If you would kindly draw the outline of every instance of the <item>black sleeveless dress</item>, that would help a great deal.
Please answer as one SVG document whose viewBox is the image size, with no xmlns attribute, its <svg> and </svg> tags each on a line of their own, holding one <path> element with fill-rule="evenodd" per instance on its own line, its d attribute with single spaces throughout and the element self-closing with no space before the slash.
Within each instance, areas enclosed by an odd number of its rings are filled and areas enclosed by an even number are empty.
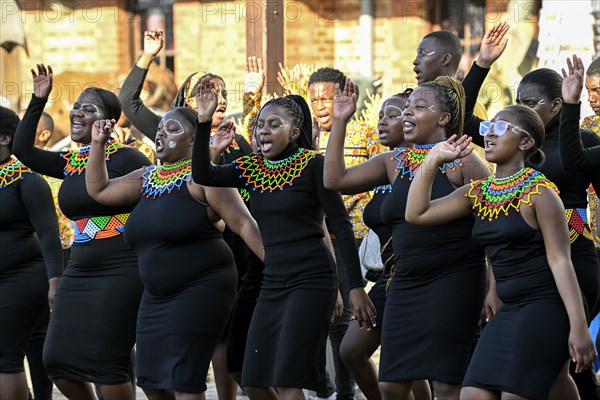
<svg viewBox="0 0 600 400">
<path fill-rule="evenodd" d="M 191 179 L 191 159 L 167 166 L 148 166 L 143 175 L 142 196 L 127 222 L 124 233 L 126 241 L 136 252 L 139 258 L 140 274 L 145 287 L 138 315 L 136 340 L 137 344 L 137 384 L 144 389 L 166 389 L 190 393 L 205 392 L 209 364 L 216 344 L 225 326 L 235 299 L 237 280 L 237 274 L 232 252 L 223 239 L 222 234 L 212 225 L 207 212 L 207 206 L 198 202 L 189 192 L 187 184 Z"/>
<path fill-rule="evenodd" d="M 474 218 L 470 216 L 442 225 L 432 226 L 418 226 L 407 223 L 404 217 L 408 192 L 415 171 L 435 143 L 397 151 L 399 174 L 382 206 L 381 217 L 391 226 L 393 237 L 393 252 L 396 260 L 394 273 L 388 292 L 383 322 L 379 382 L 426 379 L 454 384 L 462 383 L 469 361 L 473 341 L 483 304 L 485 292 L 485 263 L 482 249 L 470 237 Z M 432 199 L 443 197 L 455 190 L 445 174 L 438 173 L 433 184 Z M 439 169 L 460 167 L 460 160 L 455 161 Z"/>
<path fill-rule="evenodd" d="M 368 294 L 377 311 L 377 326 L 381 329 L 383 322 L 383 318 L 386 300 L 386 288 L 392 266 L 394 265 L 394 258 L 391 241 L 392 233 L 388 225 L 384 223 L 381 217 L 381 206 L 392 189 L 392 185 L 380 186 L 375 188 L 371 199 L 363 211 L 363 218 L 365 225 L 376 233 L 380 242 L 382 261 L 384 264 L 384 270 L 380 275 Z"/>
<path fill-rule="evenodd" d="M 568 337 L 570 330 L 568 316 L 547 261 L 543 238 L 539 230 L 532 229 L 515 208 L 509 208 L 506 216 L 503 211 L 496 217 L 477 218 L 473 230 L 473 236 L 486 250 L 494 272 L 497 294 L 504 304 L 485 327 L 475 350 L 463 385 L 516 394 L 531 399 L 547 399 L 553 383 L 569 357 L 568 348 Z M 469 196 L 473 198 L 476 206 L 480 204 L 482 181 L 472 182 Z M 538 172 L 541 184 L 531 187 L 523 193 L 524 197 L 553 185 Z M 517 207 L 522 202 L 516 199 L 511 203 Z"/>
<path fill-rule="evenodd" d="M 71 256 L 58 286 L 44 348 L 44 362 L 50 379 L 64 378 L 107 385 L 129 383 L 128 369 L 131 351 L 135 341 L 136 318 L 143 287 L 139 275 L 137 257 L 123 239 L 122 231 L 132 207 L 107 207 L 96 202 L 87 193 L 85 181 L 85 171 L 89 146 L 82 146 L 79 151 L 60 153 L 41 150 L 34 147 L 35 134 L 38 122 L 47 100 L 33 97 L 17 131 L 12 149 L 28 167 L 37 172 L 63 180 L 58 196 L 61 209 L 66 216 L 75 222 L 75 239 L 71 249 Z M 108 175 L 110 179 L 125 175 L 145 165 L 151 165 L 150 161 L 137 150 L 112 141 L 106 147 Z"/>
</svg>

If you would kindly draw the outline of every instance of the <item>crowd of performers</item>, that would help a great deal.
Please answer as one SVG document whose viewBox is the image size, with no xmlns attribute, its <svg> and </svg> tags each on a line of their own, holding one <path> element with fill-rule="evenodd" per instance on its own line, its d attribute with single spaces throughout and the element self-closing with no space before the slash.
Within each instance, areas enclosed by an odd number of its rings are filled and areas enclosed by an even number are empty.
<svg viewBox="0 0 600 400">
<path fill-rule="evenodd" d="M 256 85 L 246 85 L 242 128 L 226 118 L 228 93 L 223 78 L 211 73 L 193 73 L 181 87 L 171 109 L 160 117 L 139 99 L 148 68 L 163 46 L 162 31 L 145 32 L 144 53 L 128 76 L 119 95 L 99 88 L 88 88 L 79 95 L 70 114 L 72 148 L 51 152 L 45 145 L 54 128 L 51 116 L 43 112 L 52 89 L 53 68 L 40 63 L 32 71 L 34 92 L 22 119 L 7 108 L 0 108 L 0 341 L 0 398 L 7 400 L 51 400 L 53 383 L 69 400 L 133 400 L 137 384 L 150 400 L 204 400 L 209 366 L 212 362 L 219 400 L 235 399 L 238 384 L 251 400 L 304 400 L 304 390 L 315 391 L 317 398 L 354 399 L 356 385 L 367 399 L 600 399 L 600 391 L 592 366 L 597 351 L 587 327 L 600 311 L 600 271 L 596 188 L 600 186 L 600 58 L 585 69 L 581 59 L 574 54 L 560 73 L 543 67 L 525 74 L 517 89 L 517 102 L 485 121 L 475 114 L 478 93 L 493 63 L 504 53 L 508 24 L 500 22 L 485 33 L 477 59 L 462 82 L 455 79 L 462 52 L 459 38 L 445 30 L 424 36 L 413 62 L 418 86 L 383 100 L 375 132 L 355 122 L 359 87 L 338 70 L 323 67 L 312 74 L 305 89 L 309 96 L 288 95 L 260 104 L 264 78 L 259 59 L 248 58 L 248 72 Z M 357 249 L 370 228 L 379 238 L 383 270 L 369 278 L 375 282 L 367 294 Z M 580 121 L 580 98 L 585 84 L 594 115 Z M 335 380 L 326 373 L 326 343 L 330 339 Z M 154 148 L 132 137 L 123 118 L 154 144 Z M 34 391 L 29 394 L 24 367 L 26 353 Z M 380 346 L 380 364 L 375 366 L 370 357 Z"/>
</svg>

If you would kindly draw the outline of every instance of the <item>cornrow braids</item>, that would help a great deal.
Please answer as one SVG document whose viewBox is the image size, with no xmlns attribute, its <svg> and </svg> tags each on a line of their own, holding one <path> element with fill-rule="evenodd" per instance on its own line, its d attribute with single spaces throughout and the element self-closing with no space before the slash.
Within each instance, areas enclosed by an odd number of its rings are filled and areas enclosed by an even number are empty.
<svg viewBox="0 0 600 400">
<path fill-rule="evenodd" d="M 203 78 L 207 77 L 211 79 L 219 79 L 224 82 L 223 78 L 215 74 L 208 72 L 209 73 L 201 72 L 196 72 L 187 77 L 182 85 L 179 89 L 176 96 L 171 105 L 171 109 L 178 107 L 188 107 L 187 103 L 189 99 L 195 96 L 196 89 Z"/>
<path fill-rule="evenodd" d="M 447 76 L 440 76 L 433 81 L 422 84 L 421 87 L 433 88 L 437 93 L 439 101 L 444 111 L 449 112 L 451 116 L 449 123 L 445 127 L 446 133 L 446 137 L 450 137 L 453 134 L 462 135 L 464 128 L 464 121 L 466 102 L 466 96 L 462 84 L 454 78 Z"/>
<path fill-rule="evenodd" d="M 306 118 L 303 111 L 301 105 L 290 96 L 286 96 L 281 98 L 275 98 L 267 102 L 261 109 L 258 115 L 258 117 L 264 108 L 269 105 L 276 105 L 285 108 L 290 114 L 294 122 L 294 127 L 299 128 L 301 133 L 297 141 L 300 147 L 312 149 L 312 140 L 311 138 L 312 132 L 306 132 L 306 128 L 304 124 Z M 306 117 L 310 119 L 310 115 Z M 255 130 L 256 132 L 256 125 Z"/>
</svg>

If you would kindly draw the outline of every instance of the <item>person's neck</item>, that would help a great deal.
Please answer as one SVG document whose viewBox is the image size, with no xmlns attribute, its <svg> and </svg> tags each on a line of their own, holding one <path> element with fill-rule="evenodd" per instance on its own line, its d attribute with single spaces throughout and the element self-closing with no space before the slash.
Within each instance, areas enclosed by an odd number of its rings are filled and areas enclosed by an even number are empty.
<svg viewBox="0 0 600 400">
<path fill-rule="evenodd" d="M 508 163 L 497 164 L 496 169 L 495 175 L 494 175 L 496 179 L 503 179 L 517 173 L 525 167 L 524 161 L 522 160 Z"/>
<path fill-rule="evenodd" d="M 11 155 L 12 154 L 10 150 L 9 150 L 7 146 L 0 146 L 0 163 L 3 163 L 7 161 Z"/>
</svg>

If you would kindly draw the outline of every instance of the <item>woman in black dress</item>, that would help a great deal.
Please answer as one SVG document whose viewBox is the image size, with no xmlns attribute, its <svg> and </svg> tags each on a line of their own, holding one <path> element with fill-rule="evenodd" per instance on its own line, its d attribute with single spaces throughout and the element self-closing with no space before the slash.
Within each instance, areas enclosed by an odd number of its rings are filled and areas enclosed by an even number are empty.
<svg viewBox="0 0 600 400">
<path fill-rule="evenodd" d="M 483 253 L 471 238 L 472 218 L 465 217 L 455 222 L 430 228 L 415 226 L 404 221 L 404 210 L 408 191 L 416 171 L 431 148 L 454 132 L 461 132 L 464 115 L 464 93 L 459 82 L 450 77 L 440 77 L 436 81 L 424 84 L 411 94 L 403 114 L 404 138 L 415 147 L 397 150 L 395 157 L 398 162 L 394 165 L 381 155 L 362 164 L 346 169 L 344 163 L 342 152 L 346 123 L 355 111 L 356 93 L 344 89 L 344 94 L 337 91 L 332 132 L 327 148 L 324 181 L 327 188 L 353 192 L 364 191 L 385 184 L 392 184 L 392 189 L 382 206 L 381 217 L 391 227 L 395 269 L 387 295 L 381 338 L 381 353 L 379 373 L 380 390 L 383 398 L 393 400 L 407 398 L 410 394 L 414 380 L 432 380 L 438 399 L 457 398 L 467 366 L 477 323 L 483 304 L 485 289 L 485 266 Z M 474 153 L 462 159 L 457 159 L 442 165 L 435 186 L 435 196 L 439 197 L 447 194 L 471 180 L 486 176 L 489 172 L 481 159 Z"/>
<path fill-rule="evenodd" d="M 564 388 L 557 398 L 578 398 L 577 389 L 568 374 L 569 354 L 577 365 L 576 373 L 590 367 L 595 355 L 595 349 L 588 331 L 583 303 L 570 255 L 569 236 L 561 202 L 554 184 L 540 172 L 525 166 L 525 160 L 537 164 L 543 162 L 544 127 L 541 118 L 527 106 L 511 106 L 499 112 L 491 121 L 482 121 L 480 131 L 484 139 L 486 159 L 497 164 L 495 175 L 465 185 L 449 195 L 431 201 L 432 184 L 437 174 L 428 173 L 444 163 L 472 152 L 467 146 L 471 139 L 464 136 L 456 143 L 452 140 L 435 147 L 426 158 L 410 189 L 406 217 L 409 222 L 420 225 L 438 225 L 475 213 L 477 217 L 473 231 L 474 238 L 485 248 L 493 269 L 497 293 L 503 304 L 485 328 L 478 343 L 464 381 L 461 399 L 547 399 L 553 384 Z"/>
<path fill-rule="evenodd" d="M 42 150 L 34 147 L 37 124 L 52 88 L 52 70 L 39 63 L 37 73 L 32 70 L 34 81 L 34 94 L 16 134 L 13 148 L 15 155 L 34 171 L 63 180 L 59 194 L 59 202 L 62 212 L 75 223 L 75 238 L 71 251 L 71 256 L 57 290 L 44 350 L 44 361 L 48 374 L 65 396 L 75 399 L 95 399 L 90 382 L 99 384 L 105 399 L 131 399 L 133 395 L 127 372 L 132 348 L 135 341 L 135 323 L 143 287 L 139 275 L 136 255 L 125 243 L 122 236 L 123 227 L 132 210 L 132 206 L 106 207 L 96 202 L 86 193 L 84 173 L 87 163 L 92 126 L 99 119 L 118 119 L 121 112 L 119 100 L 112 92 L 96 88 L 86 89 L 77 99 L 70 114 L 72 140 L 82 145 L 79 150 L 62 153 Z M 105 146 L 110 177 L 122 176 L 151 162 L 138 151 L 110 139 Z"/>
<path fill-rule="evenodd" d="M 343 361 L 347 365 L 363 394 L 370 400 L 381 399 L 381 394 L 378 387 L 377 368 L 370 358 L 381 344 L 381 331 L 386 300 L 387 284 L 394 261 L 391 241 L 392 233 L 388 225 L 382 220 L 380 211 L 383 203 L 392 189 L 391 184 L 375 187 L 373 196 L 364 209 L 363 218 L 366 225 L 377 234 L 380 242 L 381 258 L 384 265 L 384 269 L 368 294 L 375 307 L 377 314 L 377 325 L 370 330 L 360 329 L 357 320 L 352 320 L 342 342 L 340 350 Z M 395 168 L 398 162 L 394 157 L 397 148 L 404 148 L 412 146 L 404 140 L 402 116 L 408 97 L 413 90 L 408 88 L 405 92 L 395 95 L 384 101 L 379 112 L 378 131 L 380 141 L 382 145 L 389 147 L 391 151 L 378 155 Z M 419 380 L 413 387 L 413 394 L 418 384 L 419 389 L 416 399 L 431 398 L 428 382 Z"/>
<path fill-rule="evenodd" d="M 48 305 L 48 300 L 52 304 L 57 285 L 63 270 L 63 258 L 58 229 L 58 224 L 50 188 L 46 181 L 38 174 L 33 172 L 20 161 L 12 155 L 12 143 L 19 121 L 18 116 L 8 108 L 0 107 L 0 203 L 2 207 L 0 214 L 0 326 L 0 398 L 8 400 L 27 400 L 28 390 L 23 362 L 27 342 L 37 322 Z"/>
<path fill-rule="evenodd" d="M 227 227 L 222 236 L 233 252 L 238 273 L 239 296 L 231 318 L 215 350 L 213 361 L 213 369 L 218 393 L 221 400 L 235 399 L 237 386 L 233 380 L 239 384 L 247 329 L 262 280 L 262 271 L 264 266 L 248 248 L 241 239 Z M 213 116 L 211 128 L 211 160 L 218 164 L 228 164 L 240 157 L 252 153 L 252 148 L 245 138 L 246 132 L 242 135 L 235 133 L 225 143 L 217 132 L 217 127 L 223 123 L 228 104 L 226 83 L 219 75 L 202 72 L 197 72 L 190 75 L 180 87 L 171 107 L 188 107 L 195 109 L 196 102 L 195 94 L 202 77 L 209 77 L 215 84 L 219 101 L 217 109 Z M 161 117 L 145 106 L 140 96 L 150 66 L 163 47 L 163 30 L 144 32 L 144 52 L 127 77 L 119 94 L 119 98 L 123 105 L 123 112 L 136 128 L 149 138 L 154 140 Z M 249 57 L 247 66 L 248 72 L 244 86 L 243 103 L 243 117 L 244 127 L 247 131 L 252 128 L 261 102 L 261 95 L 265 77 L 259 60 L 254 57 Z M 240 194 L 245 202 L 249 203 L 249 196 L 246 188 L 240 188 Z"/>
<path fill-rule="evenodd" d="M 236 297 L 237 274 L 232 253 L 213 223 L 221 217 L 234 232 L 240 235 L 253 250 L 262 256 L 262 244 L 256 223 L 234 189 L 203 187 L 191 181 L 191 157 L 197 111 L 181 107 L 169 111 L 159 124 L 156 139 L 157 158 L 162 162 L 162 166 L 150 166 L 135 171 L 122 178 L 108 180 L 102 147 L 109 137 L 114 121 L 97 121 L 92 132 L 92 143 L 86 176 L 88 193 L 101 204 L 108 206 L 135 205 L 124 231 L 125 239 L 138 255 L 142 280 L 145 286 L 137 322 L 137 372 L 138 382 L 150 399 L 168 399 L 172 398 L 203 399 L 206 388 L 206 375 L 217 341 L 222 333 Z"/>
<path fill-rule="evenodd" d="M 210 121 L 217 104 L 217 95 L 206 78 L 201 84 L 201 93 L 197 101 L 199 112 L 193 158 L 193 178 L 197 183 L 218 186 L 247 187 L 250 193 L 252 212 L 258 222 L 265 247 L 265 269 L 263 283 L 248 335 L 242 377 L 242 383 L 251 399 L 303 399 L 302 388 L 316 390 L 324 380 L 326 339 L 337 291 L 335 265 L 331 253 L 324 245 L 323 212 L 327 215 L 343 254 L 349 277 L 353 312 L 359 319 L 375 323 L 374 310 L 364 290 L 353 232 L 339 193 L 326 190 L 322 185 L 323 158 L 312 149 L 310 118 L 293 99 L 286 97 L 270 101 L 259 112 L 254 139 L 259 147 L 259 154 L 243 157 L 226 166 L 211 166 L 209 152 Z"/>
<path fill-rule="evenodd" d="M 587 190 L 589 186 L 600 187 L 600 174 L 589 168 L 584 170 L 567 167 L 561 158 L 559 131 L 567 129 L 570 122 L 565 125 L 566 118 L 573 120 L 572 114 L 578 106 L 574 104 L 564 104 L 562 93 L 563 78 L 557 72 L 547 68 L 541 68 L 525 74 L 517 89 L 517 103 L 531 108 L 540 116 L 544 124 L 546 137 L 541 149 L 546 155 L 545 161 L 535 167 L 557 186 L 564 207 L 569 230 L 571 257 L 577 276 L 577 281 L 584 296 L 588 321 L 592 321 L 600 311 L 600 263 L 595 248 L 587 219 Z M 598 384 L 590 370 L 583 373 L 573 375 L 582 398 L 600 399 Z M 463 82 L 466 91 L 476 97 L 488 70 L 474 64 L 467 78 Z M 483 146 L 483 139 L 478 133 L 478 124 L 481 120 L 473 115 L 466 124 L 465 131 L 477 145 Z M 600 145 L 600 138 L 590 131 L 581 131 L 579 142 L 586 148 Z M 472 109 L 467 109 L 467 114 L 471 113 Z"/>
</svg>

